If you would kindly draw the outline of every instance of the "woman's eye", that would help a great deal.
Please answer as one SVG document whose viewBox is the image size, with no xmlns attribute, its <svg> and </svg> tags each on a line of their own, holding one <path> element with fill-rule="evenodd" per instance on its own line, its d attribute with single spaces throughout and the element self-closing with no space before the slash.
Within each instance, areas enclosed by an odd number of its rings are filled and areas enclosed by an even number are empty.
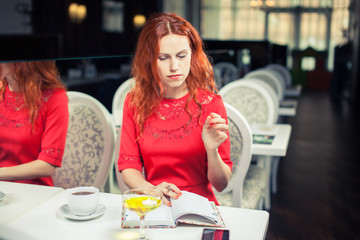
<svg viewBox="0 0 360 240">
<path fill-rule="evenodd" d="M 179 58 L 183 58 L 186 57 L 187 54 L 182 54 L 178 55 Z"/>
<path fill-rule="evenodd" d="M 162 61 L 167 59 L 167 57 L 160 57 L 159 55 L 159 60 Z"/>
</svg>

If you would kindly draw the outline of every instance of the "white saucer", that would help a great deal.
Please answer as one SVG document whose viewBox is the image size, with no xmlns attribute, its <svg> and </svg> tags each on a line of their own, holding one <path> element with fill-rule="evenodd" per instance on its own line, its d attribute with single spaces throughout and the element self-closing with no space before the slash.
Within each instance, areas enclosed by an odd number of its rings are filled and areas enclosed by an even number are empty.
<svg viewBox="0 0 360 240">
<path fill-rule="evenodd" d="M 59 214 L 69 219 L 76 220 L 88 220 L 93 219 L 102 215 L 105 211 L 105 207 L 103 204 L 99 204 L 98 208 L 97 209 L 93 214 L 84 216 L 74 215 L 76 214 L 72 213 L 68 205 L 69 204 L 65 204 L 59 208 Z"/>
</svg>

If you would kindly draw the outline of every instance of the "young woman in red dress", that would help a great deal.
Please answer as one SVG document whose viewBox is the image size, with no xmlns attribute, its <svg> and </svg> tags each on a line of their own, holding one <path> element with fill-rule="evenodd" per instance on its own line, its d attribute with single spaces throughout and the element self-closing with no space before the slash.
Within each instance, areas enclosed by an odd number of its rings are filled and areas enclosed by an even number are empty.
<svg viewBox="0 0 360 240">
<path fill-rule="evenodd" d="M 135 86 L 127 96 L 124 104 L 120 151 L 118 165 L 125 183 L 131 188 L 145 187 L 156 188 L 164 194 L 163 202 L 169 206 L 168 197 L 177 198 L 181 195 L 180 189 L 196 193 L 218 203 L 213 192 L 213 186 L 219 192 L 226 187 L 231 176 L 232 164 L 230 157 L 230 143 L 228 133 L 227 116 L 223 102 L 216 90 L 212 67 L 203 49 L 203 43 L 198 33 L 190 23 L 175 14 L 160 13 L 152 16 L 145 25 L 139 37 L 135 54 L 132 65 L 132 75 L 135 80 Z"/>
<path fill-rule="evenodd" d="M 68 108 L 68 99 L 66 94 L 64 85 L 62 84 L 54 61 L 34 61 L 30 62 L 2 63 L 0 65 L 0 180 L 11 181 L 43 185 L 53 185 L 51 176 L 56 167 L 60 167 L 64 150 L 69 117 Z"/>
</svg>

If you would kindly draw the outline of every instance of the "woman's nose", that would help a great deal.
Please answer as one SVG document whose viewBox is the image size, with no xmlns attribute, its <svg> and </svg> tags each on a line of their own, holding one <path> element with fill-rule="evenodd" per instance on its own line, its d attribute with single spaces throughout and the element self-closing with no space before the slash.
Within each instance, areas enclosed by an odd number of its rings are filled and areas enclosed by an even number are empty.
<svg viewBox="0 0 360 240">
<path fill-rule="evenodd" d="M 172 59 L 170 66 L 170 71 L 177 71 L 179 68 L 178 61 L 176 59 Z"/>
</svg>

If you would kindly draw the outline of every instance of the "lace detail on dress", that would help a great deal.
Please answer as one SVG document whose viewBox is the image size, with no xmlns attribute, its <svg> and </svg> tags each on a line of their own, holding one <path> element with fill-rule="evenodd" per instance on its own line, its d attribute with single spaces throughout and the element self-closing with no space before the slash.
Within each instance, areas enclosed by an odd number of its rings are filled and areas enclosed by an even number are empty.
<svg viewBox="0 0 360 240">
<path fill-rule="evenodd" d="M 8 109 L 15 111 L 19 111 L 25 108 L 25 102 L 23 96 L 18 94 L 17 92 L 13 92 L 6 88 L 4 100 L 4 106 Z M 57 89 L 47 89 L 42 91 L 42 103 L 46 103 L 56 90 Z"/>
<path fill-rule="evenodd" d="M 64 150 L 62 149 L 46 148 L 48 149 L 42 149 L 41 152 L 42 153 L 44 154 L 50 158 L 57 160 L 61 160 L 64 152 Z"/>
<path fill-rule="evenodd" d="M 0 126 L 3 126 L 9 128 L 18 128 L 23 126 L 29 123 L 29 119 L 28 117 L 22 118 L 24 119 L 19 119 L 15 120 L 6 118 L 4 116 L 0 115 Z"/>
<path fill-rule="evenodd" d="M 57 89 L 46 89 L 42 91 L 43 98 L 42 100 L 44 103 L 48 101 L 49 99 L 53 94 L 53 93 L 57 91 Z"/>
<path fill-rule="evenodd" d="M 137 162 L 141 162 L 141 157 L 133 156 L 124 155 L 120 155 L 120 162 L 123 163 L 132 162 L 136 161 Z"/>
<path fill-rule="evenodd" d="M 160 111 L 156 112 L 157 117 L 161 119 L 162 120 L 173 120 L 179 118 L 184 112 L 184 107 L 186 103 L 186 99 L 182 98 L 178 100 L 180 101 L 166 100 L 162 101 L 159 106 L 159 110 Z"/>
<path fill-rule="evenodd" d="M 5 92 L 4 100 L 4 106 L 8 109 L 15 111 L 19 111 L 25 107 L 25 103 L 23 97 L 18 95 L 16 92 L 11 92 L 11 91 L 7 89 Z"/>
<path fill-rule="evenodd" d="M 185 123 L 184 125 L 176 129 L 166 130 L 159 129 L 154 127 L 150 126 L 147 124 L 145 129 L 147 133 L 151 135 L 155 138 L 168 140 L 174 140 L 182 138 L 190 134 L 194 129 L 194 128 L 198 126 L 197 117 L 193 117 L 190 123 L 188 124 Z"/>
<path fill-rule="evenodd" d="M 146 121 L 144 130 L 147 134 L 151 135 L 155 138 L 163 140 L 174 140 L 183 138 L 192 133 L 195 128 L 199 126 L 198 118 L 200 114 L 200 110 L 192 100 L 189 104 L 190 111 L 192 115 L 192 118 L 190 122 L 185 119 L 189 119 L 188 114 L 185 109 L 185 107 L 188 95 L 187 95 L 179 99 L 165 99 L 160 103 L 158 112 Z M 165 121 L 173 121 L 179 119 L 179 121 L 183 120 L 184 124 L 181 126 L 174 129 L 164 129 L 156 127 L 151 123 L 154 121 L 159 121 L 153 118 L 158 118 Z M 200 96 L 199 101 L 202 107 L 202 112 L 205 112 L 209 103 L 211 103 L 216 96 L 211 94 L 205 93 L 201 93 L 197 96 Z"/>
<path fill-rule="evenodd" d="M 202 99 L 200 99 L 200 101 L 201 105 L 205 105 L 205 106 L 209 104 L 213 99 L 214 97 L 210 95 L 204 95 Z"/>
<path fill-rule="evenodd" d="M 3 102 L 6 109 L 17 112 L 21 110 L 25 111 L 26 115 L 27 116 L 21 119 L 15 119 L 17 120 L 7 118 L 1 115 L 0 116 L 0 126 L 4 126 L 10 128 L 18 128 L 23 126 L 29 123 L 30 121 L 27 111 L 25 107 L 25 103 L 24 99 L 22 95 L 18 95 L 17 92 L 13 92 L 8 89 L 8 86 L 5 92 L 4 98 Z M 47 89 L 42 91 L 43 98 L 41 102 L 46 103 L 56 90 L 57 89 Z M 1 100 L 0 103 L 2 102 Z"/>
</svg>

